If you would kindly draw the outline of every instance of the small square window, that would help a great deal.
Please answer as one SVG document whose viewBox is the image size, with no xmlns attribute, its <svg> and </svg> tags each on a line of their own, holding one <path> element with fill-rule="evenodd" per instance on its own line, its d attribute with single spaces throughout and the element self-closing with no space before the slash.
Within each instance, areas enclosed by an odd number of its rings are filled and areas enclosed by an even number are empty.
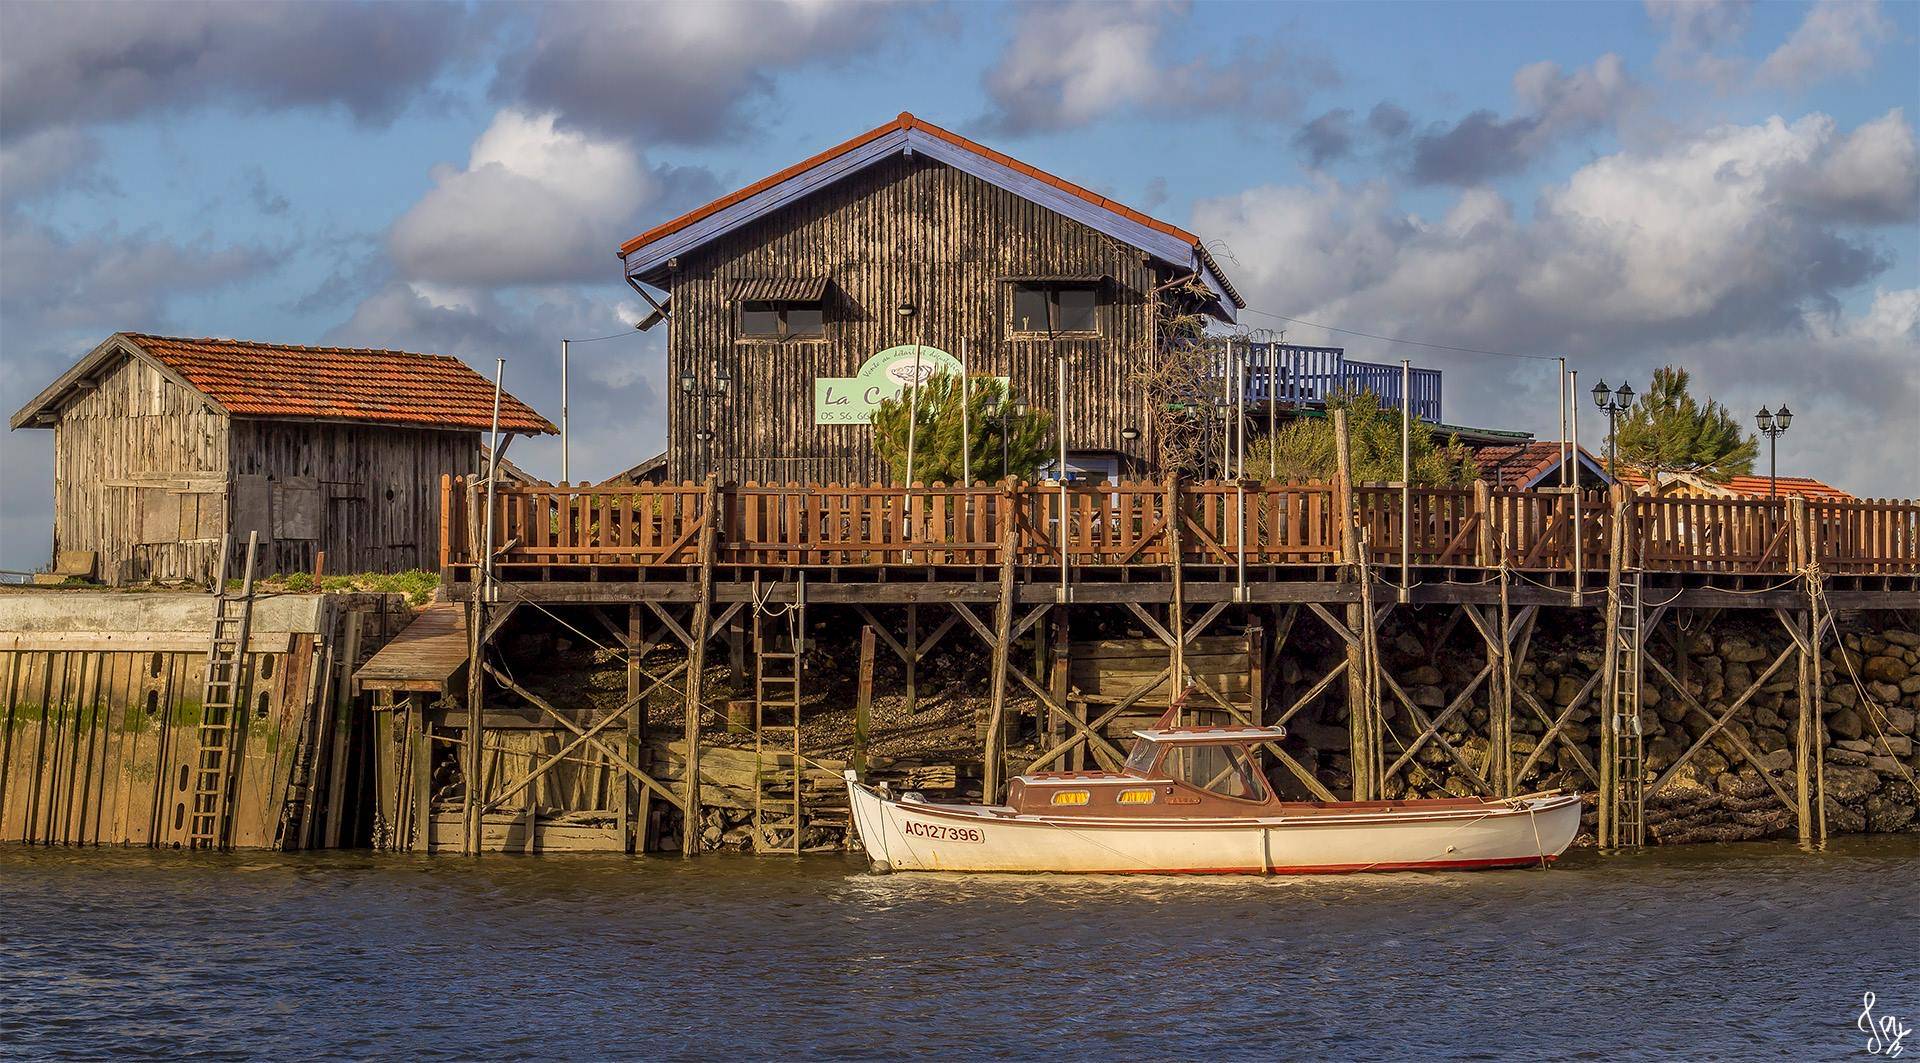
<svg viewBox="0 0 1920 1063">
<path fill-rule="evenodd" d="M 743 335 L 754 337 L 778 337 L 781 333 L 781 314 L 778 308 L 768 303 L 745 303 L 741 309 L 741 331 Z"/>
<path fill-rule="evenodd" d="M 1013 331 L 1046 333 L 1048 329 L 1049 302 L 1048 297 L 1049 293 L 1046 289 L 1022 285 L 1015 288 L 1014 303 Z"/>
<path fill-rule="evenodd" d="M 824 309 L 819 303 L 800 303 L 745 301 L 740 304 L 740 335 L 745 338 L 762 339 L 817 338 L 824 335 Z"/>
<path fill-rule="evenodd" d="M 824 333 L 824 317 L 822 308 L 817 305 L 794 305 L 784 310 L 787 335 L 817 337 Z"/>
<path fill-rule="evenodd" d="M 1026 334 L 1094 333 L 1098 331 L 1097 307 L 1099 300 L 1099 288 L 1086 284 L 1042 283 L 1024 283 L 1015 285 L 1013 297 L 1011 332 Z"/>
<path fill-rule="evenodd" d="M 1057 299 L 1057 330 L 1063 332 L 1091 332 L 1096 330 L 1095 314 L 1096 294 L 1092 288 L 1062 288 L 1055 291 Z"/>
</svg>

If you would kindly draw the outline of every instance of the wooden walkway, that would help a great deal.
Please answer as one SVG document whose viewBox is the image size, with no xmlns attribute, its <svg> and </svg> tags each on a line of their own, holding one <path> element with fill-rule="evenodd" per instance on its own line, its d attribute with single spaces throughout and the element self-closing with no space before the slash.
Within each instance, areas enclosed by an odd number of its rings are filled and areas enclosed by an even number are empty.
<svg viewBox="0 0 1920 1063">
<path fill-rule="evenodd" d="M 469 639 L 465 607 L 455 601 L 431 604 L 355 673 L 354 680 L 362 690 L 446 694 L 451 688 L 455 677 L 467 663 Z"/>
</svg>

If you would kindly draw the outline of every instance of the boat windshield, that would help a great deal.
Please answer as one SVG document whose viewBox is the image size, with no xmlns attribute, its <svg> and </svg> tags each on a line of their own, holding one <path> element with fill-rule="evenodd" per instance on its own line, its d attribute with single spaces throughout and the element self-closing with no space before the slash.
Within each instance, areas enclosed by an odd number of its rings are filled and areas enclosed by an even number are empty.
<svg viewBox="0 0 1920 1063">
<path fill-rule="evenodd" d="M 1265 795 L 1252 760 L 1242 746 L 1228 744 L 1182 744 L 1171 747 L 1162 767 L 1172 778 L 1218 795 L 1243 800 L 1263 800 Z"/>
<path fill-rule="evenodd" d="M 1128 774 L 1143 777 L 1148 776 L 1161 749 L 1158 743 L 1142 738 L 1136 740 L 1134 747 L 1123 765 L 1123 771 Z"/>
</svg>

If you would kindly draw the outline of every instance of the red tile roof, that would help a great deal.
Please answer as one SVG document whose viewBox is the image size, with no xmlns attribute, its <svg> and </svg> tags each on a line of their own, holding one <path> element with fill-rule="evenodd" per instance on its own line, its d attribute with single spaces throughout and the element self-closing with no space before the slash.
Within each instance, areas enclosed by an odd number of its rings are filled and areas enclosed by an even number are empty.
<svg viewBox="0 0 1920 1063">
<path fill-rule="evenodd" d="M 1856 496 L 1812 478 L 1781 476 L 1776 479 L 1779 496 L 1796 496 L 1819 501 L 1853 501 Z M 1699 479 L 1713 490 L 1735 496 L 1755 498 L 1767 498 L 1775 481 L 1766 476 L 1736 475 L 1723 482 L 1716 482 Z M 1635 469 L 1623 466 L 1616 475 L 1621 482 L 1637 490 L 1643 490 L 1649 485 L 1646 475 Z"/>
<path fill-rule="evenodd" d="M 895 120 L 873 129 L 721 198 L 644 232 L 621 245 L 619 253 L 623 258 L 644 246 L 685 228 L 713 214 L 892 132 L 916 129 L 1073 195 L 1145 226 L 1198 246 L 1200 239 L 1183 229 L 1153 218 L 1110 199 L 903 112 Z"/>
<path fill-rule="evenodd" d="M 328 419 L 445 428 L 487 429 L 491 426 L 493 383 L 456 357 L 389 350 L 283 345 L 214 338 L 193 339 L 122 333 L 125 339 L 237 416 Z M 500 407 L 501 430 L 529 434 L 553 434 L 556 427 L 521 401 L 503 392 Z"/>
<path fill-rule="evenodd" d="M 1481 477 L 1497 489 L 1524 489 L 1540 476 L 1557 467 L 1563 455 L 1563 442 L 1547 440 L 1514 445 L 1480 447 L 1471 454 Z M 1601 464 L 1588 453 L 1587 458 L 1597 469 Z"/>
</svg>

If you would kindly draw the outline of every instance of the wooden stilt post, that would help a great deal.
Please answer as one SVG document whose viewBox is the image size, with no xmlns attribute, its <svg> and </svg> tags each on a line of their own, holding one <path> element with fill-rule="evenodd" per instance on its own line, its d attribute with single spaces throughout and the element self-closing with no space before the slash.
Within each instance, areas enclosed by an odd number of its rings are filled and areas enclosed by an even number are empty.
<svg viewBox="0 0 1920 1063">
<path fill-rule="evenodd" d="M 852 766 L 862 781 L 866 778 L 870 732 L 876 647 L 875 631 L 871 625 L 863 625 L 859 649 L 852 758 Z"/>
<path fill-rule="evenodd" d="M 648 769 L 642 758 L 647 709 L 644 702 L 637 702 L 643 689 L 643 673 L 641 668 L 643 608 L 637 604 L 629 606 L 626 624 L 626 702 L 629 706 L 626 733 L 626 750 L 629 761 Z M 629 774 L 625 778 L 624 801 L 622 815 L 623 840 L 627 853 L 646 852 L 651 793 Z"/>
<path fill-rule="evenodd" d="M 1000 564 L 998 595 L 995 616 L 990 713 L 983 745 L 983 801 L 990 804 L 998 801 L 1002 784 L 1006 735 L 1005 701 L 1009 674 L 1013 619 L 1017 526 L 1012 517 L 1011 494 L 1006 494 L 1002 500 L 1004 506 L 999 544 Z"/>
<path fill-rule="evenodd" d="M 1173 637 L 1170 650 L 1171 696 L 1177 698 L 1183 693 L 1187 685 L 1187 674 L 1184 663 L 1185 625 L 1183 553 L 1180 481 L 1176 473 L 1168 477 L 1165 500 L 1171 598 L 1169 606 L 1169 631 Z"/>
<path fill-rule="evenodd" d="M 1810 624 L 1813 596 L 1809 594 L 1808 609 L 1800 611 L 1794 618 L 1797 665 L 1797 716 L 1794 745 L 1797 840 L 1803 848 L 1814 845 L 1815 827 L 1812 790 L 1814 761 L 1820 756 L 1815 729 L 1820 724 L 1814 679 L 1817 651 L 1814 639 L 1819 632 Z M 1788 514 L 1792 525 L 1794 569 L 1806 579 L 1809 566 L 1808 526 L 1806 500 L 1798 496 L 1788 499 Z"/>
<path fill-rule="evenodd" d="M 692 856 L 699 851 L 701 801 L 700 784 L 701 710 L 706 651 L 711 620 L 717 531 L 720 515 L 717 478 L 710 472 L 706 480 L 705 505 L 699 543 L 698 596 L 690 631 L 689 668 L 686 682 L 684 783 L 685 803 L 681 840 L 683 856 Z"/>
<path fill-rule="evenodd" d="M 464 791 L 462 852 L 471 856 L 479 852 L 482 837 L 481 812 L 482 743 L 485 671 L 482 663 L 487 615 L 486 600 L 491 591 L 489 580 L 491 569 L 490 544 L 482 533 L 477 511 L 478 495 L 476 491 L 469 496 L 469 530 L 475 562 L 472 599 L 468 611 L 467 714 L 463 767 Z M 427 758 L 431 759 L 431 743 L 426 746 Z"/>
<path fill-rule="evenodd" d="M 1606 606 L 1603 624 L 1604 649 L 1601 706 L 1600 758 L 1597 803 L 1597 845 L 1603 849 L 1618 847 L 1618 824 L 1614 822 L 1616 775 L 1616 711 L 1619 668 L 1621 603 L 1621 579 L 1626 560 L 1626 499 L 1623 488 L 1616 484 L 1609 547 Z"/>
<path fill-rule="evenodd" d="M 1496 640 L 1490 649 L 1495 654 L 1490 697 L 1490 720 L 1494 722 L 1496 738 L 1492 741 L 1489 753 L 1491 764 L 1488 776 L 1497 796 L 1513 796 L 1515 785 L 1513 774 L 1513 705 L 1514 664 L 1511 647 L 1512 621 L 1508 572 L 1504 563 L 1498 569 L 1498 583 L 1500 595 Z"/>
<path fill-rule="evenodd" d="M 1348 644 L 1346 681 L 1350 742 L 1349 755 L 1352 779 L 1352 800 L 1367 800 L 1374 798 L 1376 782 L 1371 771 L 1375 760 L 1368 741 L 1372 733 L 1367 706 L 1366 658 L 1364 629 L 1371 626 L 1370 609 L 1363 605 L 1348 605 L 1345 611 L 1346 624 L 1356 641 Z M 1350 443 L 1345 410 L 1337 409 L 1332 412 L 1335 436 L 1337 467 L 1334 516 L 1340 539 L 1342 564 L 1352 579 L 1360 579 L 1361 549 L 1357 537 Z"/>
<path fill-rule="evenodd" d="M 906 653 L 904 660 L 905 690 L 905 711 L 910 715 L 917 710 L 917 667 L 920 657 L 918 614 L 917 605 L 909 603 L 906 607 L 906 629 L 903 643 Z"/>
</svg>

